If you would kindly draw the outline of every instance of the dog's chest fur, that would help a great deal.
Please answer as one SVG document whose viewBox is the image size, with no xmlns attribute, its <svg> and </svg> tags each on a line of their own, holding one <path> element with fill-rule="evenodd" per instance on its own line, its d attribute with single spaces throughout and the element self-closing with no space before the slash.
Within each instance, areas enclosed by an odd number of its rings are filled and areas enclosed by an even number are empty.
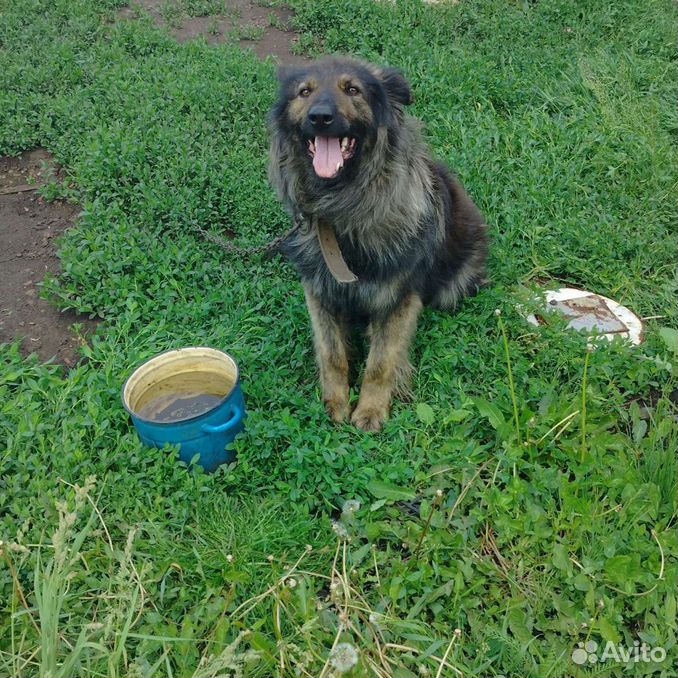
<svg viewBox="0 0 678 678">
<path fill-rule="evenodd" d="M 323 257 L 316 230 L 312 229 L 302 233 L 297 232 L 284 243 L 283 250 L 297 269 L 302 279 L 330 309 L 351 315 L 375 317 L 383 314 L 396 306 L 407 290 L 411 290 L 411 270 L 426 264 L 421 255 L 421 250 L 412 243 L 410 247 L 394 249 L 391 253 L 366 250 L 351 243 L 349 239 L 338 234 L 337 239 L 344 258 L 348 266 L 358 277 L 358 281 L 351 283 L 341 283 L 334 278 Z"/>
</svg>

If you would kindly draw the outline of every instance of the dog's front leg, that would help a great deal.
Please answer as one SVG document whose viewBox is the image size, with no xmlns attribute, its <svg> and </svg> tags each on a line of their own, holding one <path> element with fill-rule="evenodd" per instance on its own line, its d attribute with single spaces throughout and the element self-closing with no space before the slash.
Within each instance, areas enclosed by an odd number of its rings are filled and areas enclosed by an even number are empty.
<svg viewBox="0 0 678 678">
<path fill-rule="evenodd" d="M 329 416 L 336 422 L 344 422 L 349 415 L 349 399 L 347 333 L 344 322 L 322 307 L 317 297 L 306 284 L 304 288 L 308 308 L 312 323 L 316 358 L 319 366 L 323 400 Z"/>
<path fill-rule="evenodd" d="M 399 384 L 399 380 L 408 376 L 411 369 L 408 356 L 410 344 L 416 329 L 418 317 L 422 308 L 422 302 L 419 296 L 412 294 L 403 300 L 391 315 L 386 318 L 371 322 L 368 330 L 370 337 L 370 348 L 359 403 L 351 418 L 352 424 L 365 431 L 379 431 L 388 415 L 393 392 L 398 387 L 407 385 Z"/>
</svg>

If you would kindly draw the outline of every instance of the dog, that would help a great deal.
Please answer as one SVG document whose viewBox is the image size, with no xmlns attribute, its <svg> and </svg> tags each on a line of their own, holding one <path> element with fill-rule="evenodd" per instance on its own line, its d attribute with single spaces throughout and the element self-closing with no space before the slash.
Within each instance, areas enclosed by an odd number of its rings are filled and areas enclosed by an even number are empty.
<svg viewBox="0 0 678 678">
<path fill-rule="evenodd" d="M 325 408 L 333 421 L 342 422 L 349 418 L 349 340 L 352 327 L 366 327 L 370 343 L 359 400 L 350 421 L 363 431 L 379 431 L 387 419 L 394 394 L 406 390 L 411 370 L 408 355 L 422 306 L 452 311 L 464 296 L 474 295 L 484 283 L 488 242 L 486 222 L 461 185 L 445 166 L 433 160 L 423 139 L 421 123 L 404 112 L 413 100 L 409 84 L 399 70 L 341 57 L 329 57 L 306 66 L 279 70 L 279 96 L 269 115 L 270 146 L 269 179 L 284 207 L 298 225 L 280 246 L 300 275 L 311 320 Z"/>
</svg>

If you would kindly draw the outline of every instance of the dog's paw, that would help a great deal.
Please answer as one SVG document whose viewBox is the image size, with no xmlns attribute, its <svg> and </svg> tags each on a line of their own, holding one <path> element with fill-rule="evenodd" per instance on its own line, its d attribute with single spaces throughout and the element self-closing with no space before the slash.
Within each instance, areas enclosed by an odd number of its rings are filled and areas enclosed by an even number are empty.
<svg viewBox="0 0 678 678">
<path fill-rule="evenodd" d="M 373 407 L 362 407 L 359 405 L 352 415 L 351 420 L 352 424 L 363 431 L 370 432 L 376 432 L 380 431 L 388 414 L 387 410 Z"/>
<path fill-rule="evenodd" d="M 349 406 L 347 401 L 331 400 L 325 400 L 325 407 L 330 418 L 336 423 L 343 423 L 348 419 L 349 411 Z"/>
</svg>

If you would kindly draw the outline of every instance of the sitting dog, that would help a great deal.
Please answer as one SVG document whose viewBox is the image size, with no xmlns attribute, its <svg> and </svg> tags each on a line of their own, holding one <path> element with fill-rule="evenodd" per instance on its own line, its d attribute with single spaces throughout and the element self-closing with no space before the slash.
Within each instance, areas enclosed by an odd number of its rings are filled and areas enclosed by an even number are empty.
<svg viewBox="0 0 678 678">
<path fill-rule="evenodd" d="M 441 164 L 433 161 L 422 137 L 421 124 L 403 110 L 413 101 L 409 84 L 398 71 L 347 58 L 332 57 L 298 68 L 280 71 L 280 95 L 268 118 L 271 135 L 269 179 L 286 209 L 299 225 L 281 247 L 300 275 L 312 324 L 324 402 L 330 418 L 339 423 L 349 418 L 349 333 L 352 326 L 365 326 L 371 342 L 358 404 L 351 416 L 352 424 L 365 431 L 379 431 L 388 416 L 393 393 L 405 388 L 412 369 L 407 355 L 423 305 L 451 311 L 464 296 L 474 294 L 483 283 L 488 243 L 484 219 L 457 179 Z"/>
</svg>

